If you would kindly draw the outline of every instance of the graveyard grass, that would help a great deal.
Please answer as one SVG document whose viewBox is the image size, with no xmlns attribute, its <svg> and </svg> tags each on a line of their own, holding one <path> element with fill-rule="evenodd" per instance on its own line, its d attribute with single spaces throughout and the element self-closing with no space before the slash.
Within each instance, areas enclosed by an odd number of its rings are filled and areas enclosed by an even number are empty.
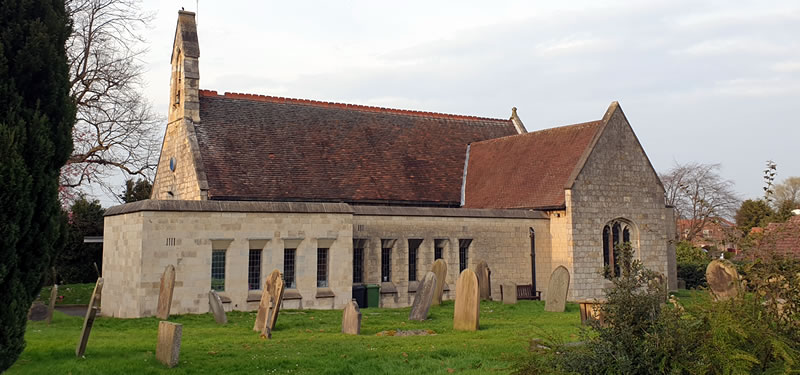
<svg viewBox="0 0 800 375">
<path fill-rule="evenodd" d="M 446 301 L 440 306 L 431 306 L 429 319 L 423 322 L 407 321 L 410 308 L 394 309 L 363 308 L 361 336 L 340 334 L 342 310 L 289 310 L 281 311 L 271 340 L 262 339 L 252 330 L 256 312 L 228 312 L 228 325 L 216 325 L 212 314 L 171 316 L 170 321 L 183 324 L 183 336 L 178 367 L 169 370 L 155 359 L 158 318 L 127 319 L 99 318 L 95 321 L 87 347 L 85 358 L 76 358 L 74 352 L 84 318 L 68 316 L 56 311 L 50 327 L 42 322 L 29 322 L 26 336 L 27 348 L 8 374 L 41 374 L 174 373 L 308 373 L 312 374 L 437 373 L 448 373 L 449 368 L 458 373 L 513 372 L 529 354 L 528 350 L 531 338 L 556 337 L 565 341 L 579 340 L 580 321 L 577 304 L 568 304 L 565 313 L 545 313 L 543 301 L 520 301 L 515 305 L 504 305 L 499 302 L 482 302 L 480 308 L 480 330 L 476 332 L 453 331 L 453 301 Z M 432 336 L 375 336 L 380 331 L 430 329 L 437 333 Z"/>
<path fill-rule="evenodd" d="M 58 295 L 64 298 L 56 300 L 56 305 L 81 304 L 88 304 L 88 303 L 96 283 L 87 283 L 85 284 L 69 284 L 59 285 L 58 291 Z M 52 286 L 44 286 L 36 299 L 48 305 Z"/>
</svg>

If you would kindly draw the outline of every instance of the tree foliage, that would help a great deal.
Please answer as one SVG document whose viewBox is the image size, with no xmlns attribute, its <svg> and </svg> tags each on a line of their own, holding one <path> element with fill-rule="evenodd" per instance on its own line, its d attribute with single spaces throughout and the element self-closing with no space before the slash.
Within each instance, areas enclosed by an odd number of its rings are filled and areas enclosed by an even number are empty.
<svg viewBox="0 0 800 375">
<path fill-rule="evenodd" d="M 152 191 L 152 185 L 147 179 L 138 179 L 135 181 L 132 179 L 127 179 L 125 185 L 125 189 L 123 193 L 118 196 L 125 203 L 129 203 L 137 201 L 149 199 Z"/>
<path fill-rule="evenodd" d="M 24 348 L 24 338 L 28 309 L 41 287 L 44 273 L 49 267 L 52 253 L 61 243 L 63 224 L 58 197 L 59 171 L 66 161 L 72 149 L 71 132 L 75 114 L 74 105 L 70 99 L 67 60 L 64 50 L 65 44 L 70 34 L 70 24 L 62 1 L 5 0 L 0 8 L 0 110 L 0 231 L 0 297 L 3 307 L 0 314 L 0 373 L 12 365 Z"/>
<path fill-rule="evenodd" d="M 748 234 L 753 227 L 765 227 L 769 222 L 774 221 L 775 213 L 766 201 L 762 199 L 755 200 L 749 199 L 742 203 L 735 216 L 736 224 L 745 235 Z"/>
<path fill-rule="evenodd" d="M 705 164 L 695 163 L 677 164 L 666 173 L 659 175 L 665 188 L 666 203 L 676 208 L 677 218 L 688 219 L 689 225 L 686 239 L 690 241 L 702 231 L 706 224 L 717 218 L 727 218 L 732 217 L 740 201 L 733 189 L 733 182 L 722 178 L 719 173 L 720 164 Z"/>
<path fill-rule="evenodd" d="M 97 276 L 94 264 L 102 268 L 102 243 L 84 243 L 84 236 L 103 236 L 103 216 L 105 211 L 97 200 L 89 201 L 83 196 L 73 202 L 69 213 L 68 232 L 64 249 L 57 254 L 54 263 L 59 283 L 83 283 L 94 282 Z"/>
<path fill-rule="evenodd" d="M 774 205 L 777 211 L 782 207 L 785 206 L 791 211 L 793 209 L 800 208 L 800 177 L 789 177 L 773 187 L 774 192 L 773 195 L 775 200 Z"/>
<path fill-rule="evenodd" d="M 143 41 L 142 32 L 148 25 L 153 16 L 142 11 L 138 0 L 67 0 L 67 8 L 75 27 L 67 45 L 71 90 L 71 95 L 77 106 L 77 120 L 73 132 L 75 148 L 61 174 L 61 186 L 66 199 L 77 197 L 76 190 L 85 183 L 95 183 L 109 192 L 115 190 L 105 182 L 110 175 L 122 173 L 128 176 L 149 177 L 155 168 L 160 144 L 158 137 L 158 118 L 143 95 L 141 77 L 144 70 L 140 58 L 146 50 L 141 47 Z"/>
</svg>

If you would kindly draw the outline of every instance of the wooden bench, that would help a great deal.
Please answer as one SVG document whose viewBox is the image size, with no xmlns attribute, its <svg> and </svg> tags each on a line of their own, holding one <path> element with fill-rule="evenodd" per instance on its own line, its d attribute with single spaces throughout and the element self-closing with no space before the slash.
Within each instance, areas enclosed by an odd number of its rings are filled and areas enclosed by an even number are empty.
<svg viewBox="0 0 800 375">
<path fill-rule="evenodd" d="M 532 285 L 528 284 L 529 285 L 517 285 L 517 300 L 541 300 L 541 291 L 534 291 Z"/>
</svg>

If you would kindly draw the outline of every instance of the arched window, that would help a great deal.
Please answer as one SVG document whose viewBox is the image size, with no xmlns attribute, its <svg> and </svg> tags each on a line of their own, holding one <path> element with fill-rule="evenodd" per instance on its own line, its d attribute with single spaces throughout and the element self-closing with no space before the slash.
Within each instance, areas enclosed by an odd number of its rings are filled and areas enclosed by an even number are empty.
<svg viewBox="0 0 800 375">
<path fill-rule="evenodd" d="M 610 276 L 614 277 L 620 274 L 618 261 L 617 246 L 621 243 L 631 242 L 631 235 L 635 228 L 631 223 L 621 219 L 616 219 L 606 224 L 603 229 L 603 258 L 604 266 L 609 267 Z"/>
</svg>

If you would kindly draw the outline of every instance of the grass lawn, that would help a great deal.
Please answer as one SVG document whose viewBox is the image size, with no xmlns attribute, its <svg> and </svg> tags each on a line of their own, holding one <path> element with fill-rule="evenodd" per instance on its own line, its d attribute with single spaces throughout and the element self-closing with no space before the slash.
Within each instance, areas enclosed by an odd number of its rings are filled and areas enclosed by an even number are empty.
<svg viewBox="0 0 800 375">
<path fill-rule="evenodd" d="M 271 340 L 261 339 L 252 329 L 256 312 L 228 312 L 229 324 L 218 326 L 210 314 L 173 316 L 170 321 L 184 324 L 179 366 L 168 370 L 155 359 L 158 320 L 154 318 L 128 319 L 98 318 L 95 322 L 84 358 L 76 358 L 74 352 L 84 318 L 55 313 L 52 324 L 48 326 L 42 322 L 29 322 L 26 335 L 27 347 L 17 362 L 7 373 L 57 374 L 224 373 L 281 373 L 340 374 L 484 372 L 510 373 L 527 357 L 530 338 L 556 337 L 566 341 L 577 341 L 580 328 L 578 305 L 569 303 L 565 313 L 543 312 L 544 302 L 522 301 L 515 305 L 504 305 L 498 302 L 481 303 L 480 330 L 476 332 L 458 332 L 452 330 L 453 302 L 448 300 L 441 306 L 432 306 L 429 320 L 422 322 L 407 321 L 409 309 L 362 309 L 362 336 L 341 335 L 341 311 L 291 310 L 281 311 Z M 405 337 L 375 336 L 381 330 L 431 329 L 438 335 Z"/>
<path fill-rule="evenodd" d="M 89 283 L 85 284 L 69 284 L 59 285 L 58 292 L 58 296 L 63 297 L 63 298 L 56 298 L 56 305 L 77 304 L 88 304 L 95 285 L 94 283 Z M 41 301 L 48 305 L 52 286 L 47 286 L 42 288 L 37 300 Z"/>
</svg>

